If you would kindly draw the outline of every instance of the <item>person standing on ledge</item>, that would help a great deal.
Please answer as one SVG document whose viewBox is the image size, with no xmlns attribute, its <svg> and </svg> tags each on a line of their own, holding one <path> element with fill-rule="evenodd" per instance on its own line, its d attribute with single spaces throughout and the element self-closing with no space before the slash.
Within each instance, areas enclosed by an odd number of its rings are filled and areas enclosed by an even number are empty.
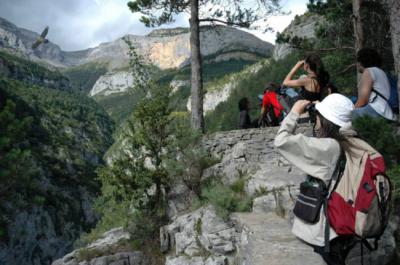
<svg viewBox="0 0 400 265">
<path fill-rule="evenodd" d="M 306 57 L 305 60 L 299 61 L 291 70 L 288 74 L 283 82 L 284 86 L 296 88 L 302 88 L 300 93 L 303 99 L 313 101 L 321 100 L 322 89 L 326 86 L 329 81 L 329 74 L 325 70 L 322 62 L 319 56 L 314 54 Z M 302 67 L 307 72 L 307 76 L 303 76 L 298 79 L 293 79 L 294 74 Z"/>
<path fill-rule="evenodd" d="M 382 62 L 381 58 L 376 50 L 368 48 L 362 48 L 357 54 L 357 68 L 360 73 L 362 73 L 360 84 L 358 90 L 358 98 L 355 104 L 355 109 L 352 114 L 352 120 L 365 116 L 369 116 L 375 118 L 383 117 L 384 118 L 391 121 L 395 121 L 397 117 L 393 112 L 387 101 L 390 96 L 390 84 L 386 74 L 382 69 L 380 69 Z"/>
<path fill-rule="evenodd" d="M 322 181 L 328 185 L 332 177 L 342 151 L 348 153 L 351 146 L 349 140 L 342 129 L 351 128 L 351 113 L 354 107 L 350 99 L 342 95 L 334 93 L 328 96 L 322 102 L 314 104 L 317 113 L 316 126 L 316 137 L 309 137 L 300 133 L 296 133 L 297 122 L 301 114 L 305 113 L 306 107 L 312 102 L 305 100 L 299 100 L 295 103 L 290 112 L 283 121 L 275 139 L 274 144 L 278 152 L 291 163 L 307 174 Z M 344 260 L 347 253 L 343 253 L 343 246 L 346 242 L 336 234 L 332 227 L 329 227 L 330 231 L 329 236 L 331 250 L 328 254 L 324 252 L 325 240 L 325 230 L 326 220 L 322 206 L 319 213 L 319 221 L 315 223 L 309 223 L 295 216 L 292 231 L 297 237 L 313 247 L 315 252 L 321 255 L 328 265 L 344 265 Z"/>
</svg>

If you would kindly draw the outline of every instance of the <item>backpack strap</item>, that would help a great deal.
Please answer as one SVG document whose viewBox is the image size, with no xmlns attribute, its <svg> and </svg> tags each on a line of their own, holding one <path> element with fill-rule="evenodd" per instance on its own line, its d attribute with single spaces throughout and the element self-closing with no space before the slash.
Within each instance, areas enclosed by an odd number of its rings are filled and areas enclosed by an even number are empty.
<svg viewBox="0 0 400 265">
<path fill-rule="evenodd" d="M 324 245 L 324 250 L 326 253 L 330 252 L 330 245 L 329 241 L 330 237 L 330 224 L 328 214 L 328 202 L 330 198 L 332 193 L 336 188 L 339 182 L 344 171 L 345 164 L 346 160 L 343 151 L 341 151 L 341 153 L 339 157 L 330 181 L 328 187 L 328 193 L 324 200 L 323 206 L 325 218 L 324 237 L 325 244 Z M 331 190 L 331 185 L 333 180 L 335 180 L 335 182 L 333 187 Z"/>
<path fill-rule="evenodd" d="M 376 95 L 372 100 L 371 102 L 375 101 L 378 95 L 379 96 L 382 98 L 388 103 L 388 100 L 390 100 L 385 97 L 379 92 L 373 88 L 372 87 L 372 92 L 376 93 Z"/>
</svg>

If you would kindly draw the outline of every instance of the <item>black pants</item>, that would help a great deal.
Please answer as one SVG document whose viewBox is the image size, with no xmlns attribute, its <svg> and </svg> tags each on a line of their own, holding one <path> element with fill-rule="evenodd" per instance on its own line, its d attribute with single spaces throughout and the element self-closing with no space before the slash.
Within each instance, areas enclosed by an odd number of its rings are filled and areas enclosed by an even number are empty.
<svg viewBox="0 0 400 265">
<path fill-rule="evenodd" d="M 331 252 L 327 253 L 324 251 L 324 247 L 317 246 L 313 246 L 315 252 L 321 255 L 325 262 L 329 265 L 345 265 L 345 261 L 350 249 L 353 244 L 354 246 L 354 239 L 350 238 L 342 237 L 338 237 L 330 241 L 330 251 Z"/>
</svg>

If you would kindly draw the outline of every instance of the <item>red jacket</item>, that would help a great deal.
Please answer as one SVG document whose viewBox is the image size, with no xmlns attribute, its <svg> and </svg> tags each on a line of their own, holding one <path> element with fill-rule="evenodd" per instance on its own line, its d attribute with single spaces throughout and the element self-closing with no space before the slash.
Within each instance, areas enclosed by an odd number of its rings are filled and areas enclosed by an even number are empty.
<svg viewBox="0 0 400 265">
<path fill-rule="evenodd" d="M 270 105 L 272 105 L 274 109 L 275 116 L 278 117 L 279 117 L 284 108 L 283 107 L 279 102 L 278 100 L 277 93 L 273 91 L 266 91 L 263 96 L 262 105 L 262 107 L 266 108 Z"/>
</svg>

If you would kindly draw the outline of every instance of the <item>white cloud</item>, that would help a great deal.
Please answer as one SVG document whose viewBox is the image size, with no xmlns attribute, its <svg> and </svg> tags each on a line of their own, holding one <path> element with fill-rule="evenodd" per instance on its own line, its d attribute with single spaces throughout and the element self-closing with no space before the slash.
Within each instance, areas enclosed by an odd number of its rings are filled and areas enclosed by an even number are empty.
<svg viewBox="0 0 400 265">
<path fill-rule="evenodd" d="M 144 26 L 139 20 L 140 14 L 132 14 L 127 6 L 128 0 L 42 0 L 0 0 L 2 2 L 0 10 L 0 16 L 6 18 L 17 25 L 40 33 L 46 24 L 50 26 L 49 39 L 60 46 L 65 50 L 78 50 L 96 46 L 102 42 L 112 41 L 127 34 L 142 35 L 149 33 L 152 29 Z M 282 31 L 290 22 L 296 14 L 301 14 L 305 12 L 307 0 L 282 0 L 282 4 L 285 10 L 290 10 L 291 14 L 287 16 L 275 16 L 268 19 L 268 24 L 276 31 Z M 188 14 L 181 14 L 176 17 L 176 22 L 169 25 L 164 25 L 163 28 L 179 27 L 189 27 Z M 264 33 L 252 30 L 250 32 L 263 39 L 273 43 L 275 40 L 276 32 L 272 33 Z"/>
<path fill-rule="evenodd" d="M 262 29 L 266 27 L 261 25 L 261 30 L 245 30 L 255 35 L 261 39 L 269 42 L 274 44 L 276 37 L 276 33 L 284 30 L 290 23 L 296 15 L 300 15 L 306 13 L 308 0 L 283 0 L 282 3 L 283 11 L 289 12 L 291 13 L 287 15 L 273 16 L 268 18 L 265 24 L 266 24 L 273 29 L 273 32 L 269 31 L 269 32 L 264 33 Z"/>
</svg>

